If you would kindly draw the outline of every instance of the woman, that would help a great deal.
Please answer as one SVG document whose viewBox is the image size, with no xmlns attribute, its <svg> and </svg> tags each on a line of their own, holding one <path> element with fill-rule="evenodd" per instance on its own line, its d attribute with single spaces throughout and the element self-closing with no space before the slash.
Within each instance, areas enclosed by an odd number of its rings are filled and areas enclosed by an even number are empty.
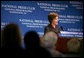
<svg viewBox="0 0 84 58">
<path fill-rule="evenodd" d="M 58 37 L 59 32 L 60 34 L 60 29 L 57 27 L 58 23 L 58 17 L 59 15 L 53 12 L 49 14 L 48 15 L 48 19 L 50 24 L 49 25 L 45 27 L 44 34 L 44 36 L 47 32 L 51 31 L 55 32 Z"/>
<path fill-rule="evenodd" d="M 59 15 L 53 12 L 49 14 L 48 15 L 48 19 L 50 23 L 49 25 L 45 27 L 44 33 L 44 37 L 48 31 L 49 33 L 50 31 L 55 32 L 56 36 L 57 34 L 58 39 L 56 45 L 56 50 L 63 52 L 67 52 L 67 46 L 66 42 L 67 44 L 67 39 L 65 38 L 59 37 L 60 29 L 57 27 L 58 23 L 58 19 Z"/>
</svg>

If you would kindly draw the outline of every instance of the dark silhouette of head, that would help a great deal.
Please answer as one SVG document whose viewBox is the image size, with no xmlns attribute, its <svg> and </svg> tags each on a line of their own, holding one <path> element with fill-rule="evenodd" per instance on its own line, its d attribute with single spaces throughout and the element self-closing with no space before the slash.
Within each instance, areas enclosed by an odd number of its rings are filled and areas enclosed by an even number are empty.
<svg viewBox="0 0 84 58">
<path fill-rule="evenodd" d="M 40 45 L 40 39 L 38 34 L 34 31 L 30 31 L 26 33 L 24 37 L 24 40 L 26 48 L 32 48 L 30 49 L 34 48 L 38 48 Z"/>
<path fill-rule="evenodd" d="M 1 38 L 2 42 L 1 40 L 2 44 L 2 47 L 9 48 L 14 48 L 21 47 L 21 33 L 19 28 L 17 24 L 11 23 L 9 24 L 8 24 L 4 27 L 2 31 Z"/>
<path fill-rule="evenodd" d="M 41 57 L 45 56 L 50 57 L 51 55 L 46 49 L 40 46 L 40 38 L 38 34 L 34 31 L 30 31 L 26 33 L 24 37 L 24 41 L 27 54 L 27 55 L 34 56 L 43 56 Z"/>
</svg>

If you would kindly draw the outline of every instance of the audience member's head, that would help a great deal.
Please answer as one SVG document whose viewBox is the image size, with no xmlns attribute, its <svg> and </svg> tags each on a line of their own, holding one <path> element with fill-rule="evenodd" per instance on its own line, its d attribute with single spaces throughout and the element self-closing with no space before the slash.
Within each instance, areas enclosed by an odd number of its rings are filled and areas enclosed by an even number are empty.
<svg viewBox="0 0 84 58">
<path fill-rule="evenodd" d="M 40 39 L 38 34 L 34 31 L 30 31 L 26 33 L 24 37 L 24 40 L 26 48 L 37 48 L 40 44 Z"/>
<path fill-rule="evenodd" d="M 80 47 L 80 42 L 77 38 L 74 38 L 70 39 L 67 43 L 68 51 L 71 52 L 78 52 L 78 50 Z"/>
<path fill-rule="evenodd" d="M 43 42 L 43 46 L 47 48 L 54 48 L 58 38 L 57 37 L 55 33 L 51 31 L 49 32 L 48 32 L 44 35 Z"/>
<path fill-rule="evenodd" d="M 2 47 L 8 48 L 12 48 L 21 47 L 21 34 L 20 29 L 18 25 L 13 23 L 9 23 L 11 24 L 8 24 L 3 28 L 1 36 Z"/>
<path fill-rule="evenodd" d="M 38 33 L 34 31 L 30 31 L 26 33 L 24 37 L 24 41 L 26 49 L 24 50 L 26 50 L 26 54 L 30 55 L 31 56 L 40 56 L 44 57 L 45 56 L 50 57 L 51 55 L 46 49 L 40 46 L 40 39 L 38 34 L 36 34 Z"/>
<path fill-rule="evenodd" d="M 57 33 L 55 33 L 51 31 L 49 32 L 48 32 L 44 35 L 43 42 L 43 46 L 47 49 L 48 49 L 52 56 L 53 57 L 65 57 L 65 55 L 64 55 L 60 52 L 56 50 L 55 51 L 56 45 L 58 38 L 56 34 Z"/>
</svg>

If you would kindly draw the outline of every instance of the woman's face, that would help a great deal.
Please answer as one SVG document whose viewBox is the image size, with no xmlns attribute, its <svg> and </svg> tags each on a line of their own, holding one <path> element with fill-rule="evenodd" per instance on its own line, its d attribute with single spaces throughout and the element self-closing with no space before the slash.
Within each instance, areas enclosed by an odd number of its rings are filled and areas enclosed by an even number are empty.
<svg viewBox="0 0 84 58">
<path fill-rule="evenodd" d="M 53 26 L 54 25 L 58 25 L 58 17 L 55 17 L 52 21 Z"/>
</svg>

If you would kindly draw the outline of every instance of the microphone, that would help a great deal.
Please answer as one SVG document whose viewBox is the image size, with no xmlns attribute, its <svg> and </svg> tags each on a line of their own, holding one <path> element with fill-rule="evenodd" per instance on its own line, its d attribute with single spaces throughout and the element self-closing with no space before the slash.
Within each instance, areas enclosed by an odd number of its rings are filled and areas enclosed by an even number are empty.
<svg viewBox="0 0 84 58">
<path fill-rule="evenodd" d="M 64 32 L 64 29 L 61 25 L 60 27 Z"/>
</svg>

